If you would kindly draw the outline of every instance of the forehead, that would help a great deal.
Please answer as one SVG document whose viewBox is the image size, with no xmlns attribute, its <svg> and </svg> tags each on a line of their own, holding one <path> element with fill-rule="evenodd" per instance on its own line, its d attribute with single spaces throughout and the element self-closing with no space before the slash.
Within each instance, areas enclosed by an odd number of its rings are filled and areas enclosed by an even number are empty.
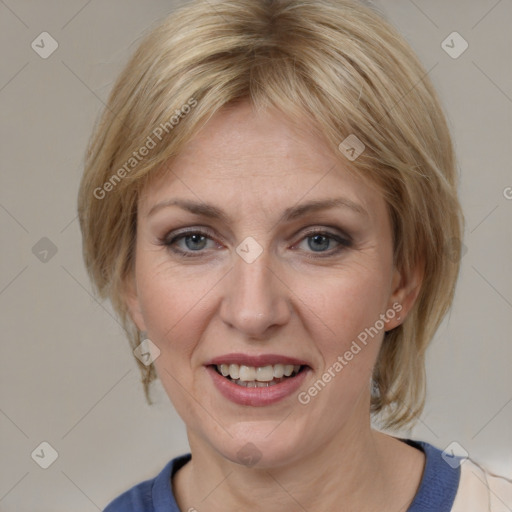
<svg viewBox="0 0 512 512">
<path fill-rule="evenodd" d="M 360 203 L 365 208 L 375 201 L 376 192 L 368 187 L 355 173 L 349 172 L 343 159 L 334 153 L 325 140 L 312 128 L 311 121 L 306 117 L 300 122 L 293 122 L 278 110 L 270 109 L 256 112 L 248 101 L 219 110 L 184 147 L 179 155 L 166 165 L 156 179 L 151 180 L 142 201 L 141 209 L 148 211 L 155 203 L 176 195 L 196 200 L 207 200 L 216 199 L 227 207 L 258 203 L 262 209 L 271 204 L 297 203 L 301 197 L 311 200 L 343 194 L 348 200 Z"/>
<path fill-rule="evenodd" d="M 253 167 L 260 175 L 265 175 L 265 164 L 270 164 L 272 160 L 279 160 L 280 167 L 295 166 L 298 159 L 306 166 L 311 163 L 315 168 L 322 165 L 327 166 L 332 162 L 332 155 L 324 140 L 314 134 L 312 129 L 307 130 L 308 120 L 304 119 L 304 123 L 294 123 L 281 112 L 273 109 L 256 112 L 248 101 L 220 110 L 187 145 L 175 163 L 178 167 L 186 162 L 201 159 L 211 161 L 219 171 L 241 162 L 248 168 Z"/>
</svg>

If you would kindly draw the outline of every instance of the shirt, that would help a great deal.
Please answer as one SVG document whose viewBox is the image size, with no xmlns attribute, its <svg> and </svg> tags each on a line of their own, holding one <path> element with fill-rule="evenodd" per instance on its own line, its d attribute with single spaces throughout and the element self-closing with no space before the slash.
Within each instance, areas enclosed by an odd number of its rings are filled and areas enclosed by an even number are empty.
<svg viewBox="0 0 512 512">
<path fill-rule="evenodd" d="M 440 450 L 427 442 L 402 439 L 406 443 L 423 451 L 425 455 L 425 467 L 418 490 L 407 512 L 512 512 L 512 482 L 486 472 L 476 464 L 467 459 L 445 454 Z M 185 454 L 171 460 L 155 478 L 139 483 L 112 501 L 103 512 L 180 512 L 172 490 L 171 480 L 173 475 L 184 465 L 191 460 L 191 454 Z"/>
</svg>

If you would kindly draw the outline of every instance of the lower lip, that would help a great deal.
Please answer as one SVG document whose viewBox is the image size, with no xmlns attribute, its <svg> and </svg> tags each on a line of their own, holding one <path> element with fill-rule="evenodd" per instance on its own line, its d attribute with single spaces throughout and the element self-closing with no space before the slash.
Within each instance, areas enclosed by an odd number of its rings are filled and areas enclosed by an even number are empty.
<svg viewBox="0 0 512 512">
<path fill-rule="evenodd" d="M 250 388 L 239 386 L 221 375 L 211 366 L 206 367 L 216 387 L 224 397 L 239 405 L 256 406 L 266 406 L 277 402 L 293 394 L 302 384 L 310 368 L 305 368 L 295 376 L 287 379 L 277 384 L 271 386 L 258 388 Z"/>
</svg>

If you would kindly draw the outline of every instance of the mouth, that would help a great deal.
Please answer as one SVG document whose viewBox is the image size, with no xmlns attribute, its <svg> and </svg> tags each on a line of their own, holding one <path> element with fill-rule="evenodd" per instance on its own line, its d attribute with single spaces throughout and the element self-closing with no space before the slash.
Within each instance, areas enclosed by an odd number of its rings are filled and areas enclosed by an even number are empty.
<svg viewBox="0 0 512 512">
<path fill-rule="evenodd" d="M 281 383 L 294 378 L 309 367 L 306 365 L 279 364 L 260 366 L 250 366 L 235 364 L 221 363 L 223 364 L 208 365 L 217 372 L 216 373 L 232 383 L 239 386 L 247 388 L 267 388 Z"/>
<path fill-rule="evenodd" d="M 219 356 L 205 363 L 205 367 L 216 389 L 225 398 L 238 405 L 259 407 L 268 406 L 292 397 L 304 383 L 308 375 L 314 369 L 304 360 L 277 354 L 252 354 L 233 353 Z"/>
</svg>

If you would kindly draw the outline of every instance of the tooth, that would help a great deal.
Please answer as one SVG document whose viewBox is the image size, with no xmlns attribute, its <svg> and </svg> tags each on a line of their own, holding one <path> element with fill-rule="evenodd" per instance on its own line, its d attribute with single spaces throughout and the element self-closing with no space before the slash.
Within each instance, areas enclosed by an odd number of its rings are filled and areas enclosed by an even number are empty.
<svg viewBox="0 0 512 512">
<path fill-rule="evenodd" d="M 273 368 L 270 364 L 269 366 L 259 367 L 256 370 L 256 380 L 262 382 L 268 382 L 274 379 L 274 373 Z"/>
<path fill-rule="evenodd" d="M 284 374 L 284 365 L 280 364 L 276 364 L 273 368 L 273 376 L 276 378 L 282 378 Z"/>
<path fill-rule="evenodd" d="M 283 377 L 289 377 L 298 373 L 301 367 L 300 365 L 285 365 L 281 364 L 269 365 L 261 367 L 256 367 L 234 364 L 223 364 L 217 365 L 218 372 L 227 378 L 228 376 L 238 384 L 247 387 L 247 382 L 255 381 L 265 383 L 269 383 L 269 385 L 276 385 Z"/>
<path fill-rule="evenodd" d="M 239 379 L 239 365 L 235 364 L 230 364 L 229 367 L 229 374 L 232 379 L 235 379 L 233 380 Z"/>
<path fill-rule="evenodd" d="M 256 384 L 257 383 L 253 380 L 251 381 L 247 381 L 246 386 L 249 388 L 257 387 Z"/>
<path fill-rule="evenodd" d="M 254 367 L 244 366 L 246 365 L 241 365 L 239 371 L 239 379 L 243 381 L 254 381 L 256 377 L 256 370 Z"/>
<path fill-rule="evenodd" d="M 288 377 L 292 374 L 294 367 L 293 365 L 285 365 L 284 368 L 284 375 Z"/>
</svg>

